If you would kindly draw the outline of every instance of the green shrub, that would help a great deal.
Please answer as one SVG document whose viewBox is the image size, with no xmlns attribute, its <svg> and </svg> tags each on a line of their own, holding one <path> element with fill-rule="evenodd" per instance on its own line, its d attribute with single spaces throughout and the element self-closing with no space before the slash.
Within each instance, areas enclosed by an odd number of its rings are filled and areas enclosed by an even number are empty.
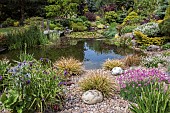
<svg viewBox="0 0 170 113">
<path fill-rule="evenodd" d="M 2 23 L 2 27 L 6 27 L 13 26 L 15 21 L 13 19 L 9 18 L 8 18 Z"/>
<path fill-rule="evenodd" d="M 84 91 L 93 90 L 97 90 L 103 93 L 104 96 L 109 96 L 114 93 L 115 88 L 116 90 L 115 86 L 115 82 L 111 81 L 111 80 L 108 76 L 107 74 L 102 71 L 101 71 L 95 70 L 97 71 L 91 71 L 87 73 L 86 77 L 79 82 L 79 84 L 80 88 Z"/>
<path fill-rule="evenodd" d="M 139 31 L 148 36 L 156 36 L 160 33 L 160 29 L 159 28 L 158 23 L 150 22 L 151 23 L 144 24 L 140 26 L 139 26 L 135 29 L 133 30 L 135 31 Z"/>
<path fill-rule="evenodd" d="M 34 60 L 30 61 L 19 62 L 9 69 L 8 73 L 8 77 L 5 83 L 7 86 L 6 90 L 1 96 L 2 107 L 11 111 L 12 112 L 22 113 L 25 112 L 46 112 L 44 111 L 48 108 L 54 110 L 56 105 L 59 109 L 62 105 L 63 100 L 62 96 L 63 92 L 62 87 L 59 85 L 61 81 L 58 75 L 56 75 L 56 71 L 52 69 L 53 68 L 48 66 L 50 65 L 42 65 L 41 61 Z M 46 60 L 48 63 L 49 61 Z"/>
<path fill-rule="evenodd" d="M 132 22 L 136 20 L 134 19 L 138 19 L 139 17 L 137 13 L 133 11 L 132 12 L 128 14 L 129 15 L 125 17 L 127 18 L 124 18 L 122 25 L 129 24 L 135 24 Z"/>
<path fill-rule="evenodd" d="M 123 34 L 133 32 L 133 30 L 138 26 L 132 25 L 134 26 L 128 25 L 124 27 L 121 29 L 121 34 Z"/>
<path fill-rule="evenodd" d="M 170 49 L 170 43 L 168 43 L 163 45 L 162 44 L 162 49 Z"/>
<path fill-rule="evenodd" d="M 158 66 L 158 64 L 163 64 L 164 65 L 168 62 L 164 59 L 167 57 L 161 56 L 145 56 L 147 57 L 143 57 L 142 60 L 141 65 L 142 65 L 148 68 L 157 68 Z"/>
<path fill-rule="evenodd" d="M 166 9 L 165 14 L 164 20 L 165 19 L 166 19 L 170 17 L 170 3 Z"/>
<path fill-rule="evenodd" d="M 24 24 L 27 25 L 36 24 L 41 25 L 41 24 L 43 20 L 43 18 L 41 17 L 30 17 L 32 18 L 28 18 L 24 20 Z"/>
<path fill-rule="evenodd" d="M 170 17 L 166 18 L 165 20 L 162 20 L 164 21 L 160 23 L 159 26 L 161 33 L 166 36 L 170 36 Z"/>
<path fill-rule="evenodd" d="M 87 27 L 82 24 L 84 23 L 80 22 L 74 23 L 72 21 L 71 25 L 71 29 L 72 27 L 73 31 L 83 31 L 87 30 Z"/>
<path fill-rule="evenodd" d="M 159 45 L 159 46 L 164 44 L 164 43 L 167 39 L 167 37 L 157 37 L 151 38 L 146 36 L 148 35 L 144 35 L 142 32 L 138 31 L 134 31 L 134 35 L 138 44 L 138 45 L 142 46 L 146 46 L 146 47 L 150 45 Z"/>
<path fill-rule="evenodd" d="M 110 11 L 105 13 L 105 18 L 108 23 L 112 23 L 117 21 L 116 20 L 118 17 L 117 13 L 114 11 Z"/>
<path fill-rule="evenodd" d="M 136 104 L 138 105 L 132 104 L 131 105 L 130 110 L 134 113 L 147 113 L 145 112 L 152 113 L 169 113 L 170 111 L 170 88 L 169 84 L 168 87 L 165 91 L 165 84 L 154 82 L 156 83 L 151 84 L 150 87 L 147 88 L 147 90 L 145 90 L 142 88 L 141 96 L 137 96 L 136 100 Z"/>
<path fill-rule="evenodd" d="M 106 31 L 104 32 L 104 36 L 109 38 L 113 38 L 117 32 L 116 27 L 117 24 L 116 23 L 112 23 Z"/>
</svg>

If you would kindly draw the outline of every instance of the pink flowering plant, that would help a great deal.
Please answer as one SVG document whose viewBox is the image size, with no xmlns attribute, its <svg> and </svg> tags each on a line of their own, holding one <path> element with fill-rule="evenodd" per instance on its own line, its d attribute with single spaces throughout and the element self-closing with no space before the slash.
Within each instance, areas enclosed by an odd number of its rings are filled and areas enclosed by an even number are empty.
<svg viewBox="0 0 170 113">
<path fill-rule="evenodd" d="M 150 85 L 157 81 L 160 82 L 165 82 L 169 84 L 170 82 L 170 77 L 164 73 L 155 68 L 150 68 L 148 69 L 132 69 L 128 70 L 120 76 L 118 77 L 118 81 L 121 89 L 120 91 L 120 95 L 124 98 L 131 101 L 135 102 L 136 98 L 136 96 L 141 96 L 142 88 L 144 91 L 146 90 L 150 87 L 152 86 Z"/>
</svg>

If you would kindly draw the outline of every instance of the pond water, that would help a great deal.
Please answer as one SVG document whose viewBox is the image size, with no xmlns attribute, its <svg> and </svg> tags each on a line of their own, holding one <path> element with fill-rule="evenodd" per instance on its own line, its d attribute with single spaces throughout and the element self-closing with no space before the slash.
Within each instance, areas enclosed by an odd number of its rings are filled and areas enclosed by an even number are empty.
<svg viewBox="0 0 170 113">
<path fill-rule="evenodd" d="M 96 39 L 79 39 L 73 40 L 62 38 L 58 40 L 52 45 L 48 46 L 37 47 L 33 48 L 27 50 L 27 53 L 32 54 L 33 54 L 36 59 L 40 59 L 41 57 L 45 58 L 49 58 L 53 62 L 57 60 L 59 58 L 63 56 L 64 57 L 73 57 L 83 62 L 85 69 L 96 69 L 101 68 L 103 62 L 107 59 L 120 59 L 125 57 L 126 55 L 135 53 L 135 51 L 131 50 L 126 47 L 125 48 L 117 47 L 113 45 L 106 44 L 105 41 L 106 40 Z M 13 50 L 11 51 L 7 51 L 0 54 L 0 59 L 5 58 L 5 57 L 11 60 L 14 59 L 14 60 L 18 60 L 18 57 L 21 51 L 22 50 Z"/>
</svg>

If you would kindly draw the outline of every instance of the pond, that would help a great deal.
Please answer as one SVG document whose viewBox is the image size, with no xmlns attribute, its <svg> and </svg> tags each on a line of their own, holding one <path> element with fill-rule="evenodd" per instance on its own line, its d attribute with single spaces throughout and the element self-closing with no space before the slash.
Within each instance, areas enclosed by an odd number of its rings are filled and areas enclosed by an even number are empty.
<svg viewBox="0 0 170 113">
<path fill-rule="evenodd" d="M 36 59 L 40 59 L 41 57 L 45 58 L 49 58 L 53 62 L 57 60 L 59 58 L 63 56 L 64 57 L 73 57 L 83 62 L 85 69 L 96 69 L 101 68 L 103 62 L 107 59 L 121 59 L 125 57 L 126 55 L 135 53 L 135 51 L 131 50 L 126 47 L 125 48 L 117 47 L 113 45 L 106 44 L 104 39 L 72 39 L 60 38 L 59 40 L 55 41 L 56 42 L 52 45 L 48 46 L 43 46 L 31 48 L 27 50 L 27 53 L 32 54 L 33 54 Z M 0 54 L 0 59 L 4 58 L 18 60 L 18 57 L 21 51 L 22 50 L 13 50 L 11 51 L 7 51 Z"/>
</svg>

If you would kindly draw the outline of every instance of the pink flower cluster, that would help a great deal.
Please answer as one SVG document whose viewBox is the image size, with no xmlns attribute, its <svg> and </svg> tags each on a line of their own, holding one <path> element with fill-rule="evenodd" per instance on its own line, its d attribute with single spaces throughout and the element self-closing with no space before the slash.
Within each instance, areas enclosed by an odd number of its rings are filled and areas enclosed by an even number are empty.
<svg viewBox="0 0 170 113">
<path fill-rule="evenodd" d="M 129 84 L 130 83 L 135 83 L 139 85 L 137 86 L 141 86 L 140 82 L 141 84 L 141 82 L 146 84 L 143 85 L 146 85 L 150 83 L 152 81 L 158 80 L 159 82 L 164 81 L 168 83 L 170 83 L 170 76 L 169 76 L 163 72 L 162 73 L 159 69 L 155 68 L 150 68 L 148 69 L 131 69 L 126 71 L 121 75 L 120 75 L 117 79 L 119 83 L 121 88 L 125 88 L 127 83 Z"/>
</svg>

